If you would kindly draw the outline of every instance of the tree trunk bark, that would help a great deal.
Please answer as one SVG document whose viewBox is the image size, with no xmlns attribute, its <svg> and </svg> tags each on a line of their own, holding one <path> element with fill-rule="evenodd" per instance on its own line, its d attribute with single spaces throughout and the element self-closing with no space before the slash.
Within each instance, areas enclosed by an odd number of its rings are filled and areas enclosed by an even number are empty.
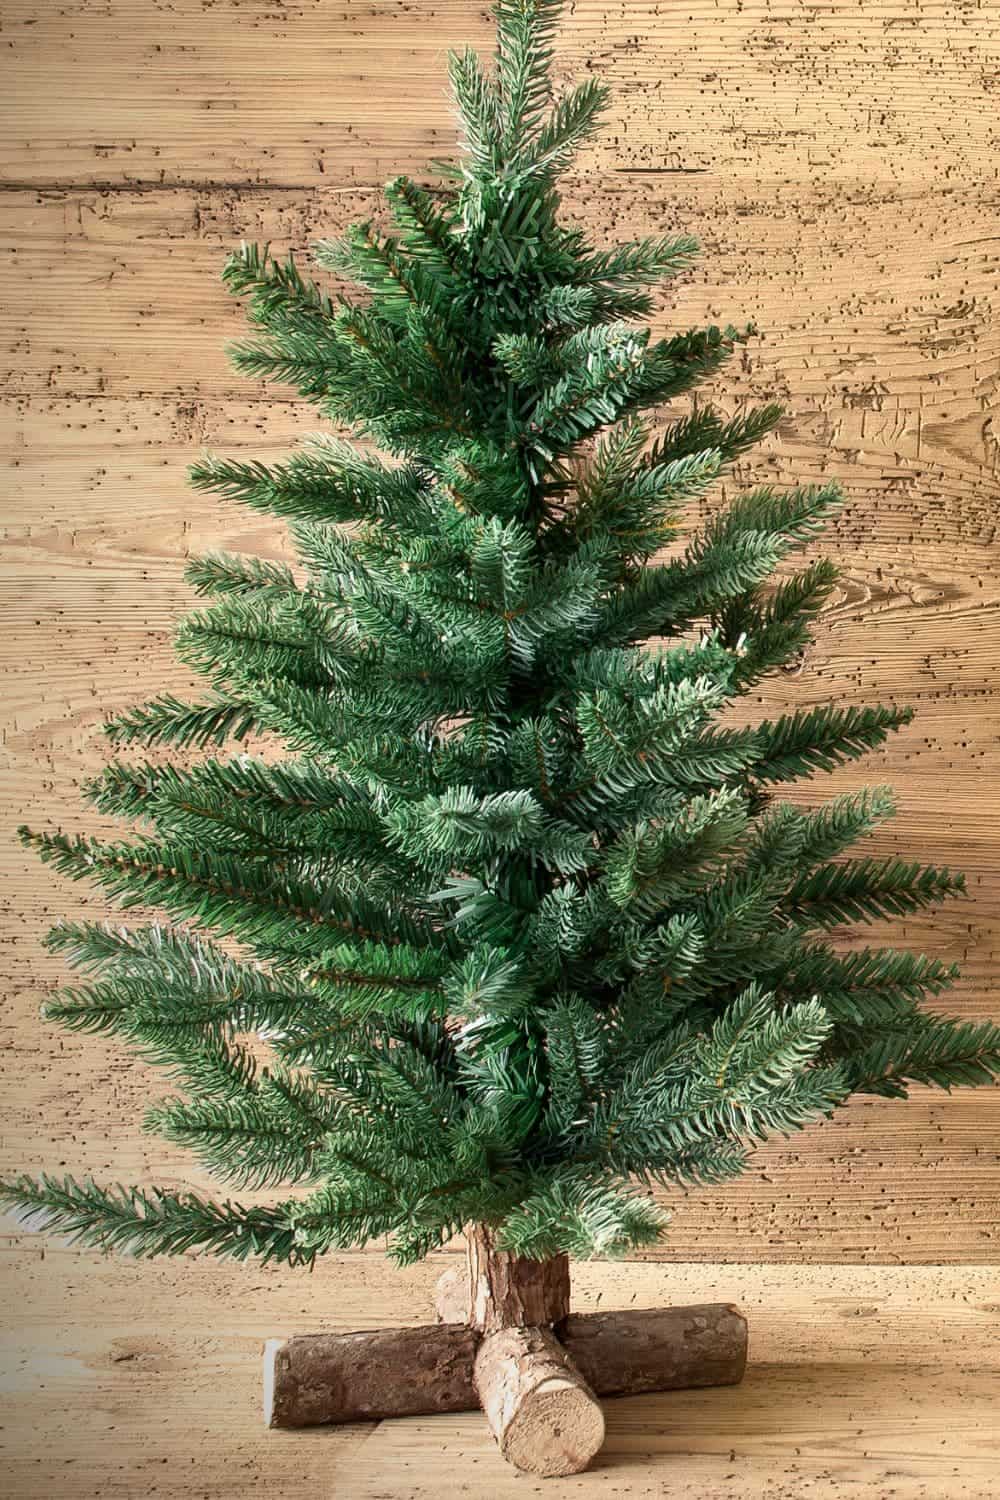
<svg viewBox="0 0 1000 1500">
<path fill-rule="evenodd" d="M 505 1328 L 544 1326 L 562 1321 L 569 1314 L 570 1278 L 568 1255 L 560 1255 L 541 1261 L 518 1257 L 496 1248 L 493 1232 L 487 1225 L 477 1224 L 466 1228 L 468 1276 L 465 1291 L 467 1310 L 461 1318 L 485 1333 Z"/>
</svg>

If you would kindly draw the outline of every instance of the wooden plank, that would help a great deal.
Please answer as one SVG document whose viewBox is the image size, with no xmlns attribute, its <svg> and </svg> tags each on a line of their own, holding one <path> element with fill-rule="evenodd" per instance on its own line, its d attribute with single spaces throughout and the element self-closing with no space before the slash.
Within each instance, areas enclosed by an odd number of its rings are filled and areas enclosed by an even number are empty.
<svg viewBox="0 0 1000 1500">
<path fill-rule="evenodd" d="M 593 59 L 620 88 L 607 137 L 568 184 L 566 210 L 600 240 L 685 227 L 702 235 L 705 260 L 662 308 L 659 327 L 753 319 L 762 329 L 719 384 L 723 406 L 780 396 L 790 410 L 779 434 L 728 482 L 842 480 L 849 502 L 824 548 L 844 562 L 842 585 L 802 670 L 781 677 L 744 708 L 748 718 L 828 699 L 914 701 L 920 719 L 870 763 L 791 794 L 804 798 L 874 779 L 897 783 L 901 815 L 871 846 L 969 869 L 969 899 L 870 935 L 960 959 L 966 975 L 950 1006 L 965 1016 L 992 1014 L 1000 924 L 1000 837 L 984 812 L 1000 794 L 998 443 L 990 412 L 1000 378 L 996 169 L 987 157 L 999 30 L 990 15 L 945 4 L 913 21 L 893 4 L 778 14 L 756 2 L 672 15 L 644 1 L 618 9 L 578 0 L 560 50 L 560 77 Z M 77 804 L 78 784 L 104 761 L 101 717 L 163 687 L 185 691 L 191 679 L 170 657 L 169 630 L 189 599 L 179 579 L 185 557 L 216 546 L 282 556 L 281 528 L 183 489 L 183 468 L 204 444 L 266 459 L 317 422 L 289 391 L 240 382 L 221 349 L 244 325 L 217 280 L 225 250 L 246 236 L 297 250 L 379 208 L 371 185 L 454 144 L 440 76 L 445 46 L 487 40 L 486 16 L 452 0 L 429 7 L 241 7 L 238 30 L 231 12 L 177 0 L 168 9 L 121 3 L 34 10 L 18 0 L 4 21 L 18 125 L 0 125 L 0 168 L 14 187 L 3 195 L 5 267 L 19 294 L 0 316 L 0 449 L 13 483 L 0 569 L 6 614 L 0 652 L 7 678 L 0 790 L 6 821 L 100 828 Z M 1000 1094 L 926 1095 L 908 1107 L 859 1101 L 829 1125 L 760 1153 L 746 1182 L 680 1202 L 668 1255 L 783 1258 L 995 1260 L 1000 1177 L 994 1116 Z M 51 878 L 8 840 L 0 844 L 0 874 L 7 900 L 3 963 L 12 991 L 4 1022 L 11 1122 L 3 1146 L 11 1168 L 61 1162 L 107 1175 L 204 1182 L 184 1156 L 136 1132 L 151 1074 L 118 1048 L 41 1027 L 34 1007 L 62 970 L 37 944 L 52 916 L 106 910 L 99 898 Z"/>
<path fill-rule="evenodd" d="M 0 136 L 0 176 L 13 182 L 199 183 L 369 184 L 453 151 L 456 135 L 444 88 L 445 52 L 468 43 L 487 51 L 492 41 L 485 7 L 454 0 L 409 5 L 389 0 L 363 5 L 302 0 L 287 6 L 244 0 L 238 11 L 187 0 L 37 5 L 31 0 L 9 0 L 5 13 L 8 107 Z M 948 0 L 914 9 L 895 0 L 778 7 L 765 0 L 703 0 L 679 9 L 652 0 L 575 0 L 559 37 L 559 81 L 598 70 L 615 91 L 605 135 L 584 161 L 595 174 L 641 171 L 683 183 L 689 174 L 715 172 L 722 182 L 809 181 L 822 193 L 830 182 L 854 179 L 886 185 L 995 181 L 995 94 L 1000 67 L 1000 23 L 995 8 Z"/>
<path fill-rule="evenodd" d="M 20 1500 L 154 1494 L 161 1500 L 277 1495 L 294 1500 L 330 1493 L 356 1500 L 468 1495 L 471 1474 L 477 1494 L 520 1495 L 525 1483 L 504 1467 L 476 1414 L 291 1434 L 265 1433 L 260 1414 L 260 1350 L 266 1337 L 379 1325 L 387 1318 L 415 1324 L 427 1316 L 444 1255 L 403 1272 L 365 1255 L 332 1256 L 310 1275 L 202 1260 L 142 1263 L 106 1259 L 17 1234 L 0 1243 L 7 1310 L 3 1352 L 4 1464 L 8 1493 Z M 735 1300 L 751 1318 L 751 1364 L 743 1387 L 608 1402 L 608 1444 L 593 1472 L 573 1482 L 572 1495 L 676 1495 L 688 1500 L 727 1500 L 852 1494 L 908 1500 L 985 1500 L 992 1495 L 998 1446 L 997 1272 L 991 1267 L 934 1268 L 587 1265 L 574 1270 L 574 1305 L 581 1310 L 714 1300 Z"/>
<path fill-rule="evenodd" d="M 970 541 L 990 537 L 995 521 L 997 439 L 988 416 L 1000 379 L 1000 331 L 989 314 L 1000 276 L 1000 245 L 995 234 L 998 195 L 983 188 L 820 195 L 804 185 L 784 184 L 758 191 L 691 178 L 679 188 L 577 179 L 567 194 L 567 216 L 586 224 L 597 243 L 682 228 L 699 236 L 703 249 L 699 267 L 675 283 L 655 324 L 660 328 L 751 321 L 761 330 L 725 371 L 718 385 L 729 401 L 779 398 L 789 409 L 783 440 L 803 474 L 846 477 L 854 493 L 868 496 L 880 479 L 887 525 L 905 496 L 921 483 L 932 499 L 923 526 L 957 531 Z M 287 192 L 263 188 L 236 193 L 151 190 L 142 192 L 12 191 L 4 195 L 3 263 L 21 291 L 6 304 L 0 324 L 0 370 L 5 394 L 101 396 L 251 397 L 265 392 L 234 374 L 225 360 L 224 342 L 246 331 L 242 313 L 218 280 L 225 254 L 243 238 L 265 240 L 306 260 L 311 243 L 381 209 L 372 192 Z M 269 389 L 269 399 L 293 399 L 281 386 Z"/>
</svg>

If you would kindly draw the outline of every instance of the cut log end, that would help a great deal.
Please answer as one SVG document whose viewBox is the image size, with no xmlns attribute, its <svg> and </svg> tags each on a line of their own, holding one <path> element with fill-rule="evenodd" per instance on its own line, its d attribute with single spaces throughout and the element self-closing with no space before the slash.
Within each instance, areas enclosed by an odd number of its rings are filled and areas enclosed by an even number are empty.
<svg viewBox="0 0 1000 1500">
<path fill-rule="evenodd" d="M 603 1444 L 605 1431 L 603 1412 L 597 1398 L 561 1344 L 548 1329 L 519 1327 L 502 1329 L 484 1336 L 475 1361 L 475 1383 L 482 1407 L 503 1457 L 521 1470 L 547 1477 L 572 1475 L 586 1469 Z"/>
<path fill-rule="evenodd" d="M 276 1375 L 275 1367 L 278 1351 L 283 1345 L 285 1341 L 281 1339 L 270 1339 L 265 1342 L 263 1356 L 263 1411 L 265 1426 L 269 1428 L 274 1427 Z"/>
</svg>

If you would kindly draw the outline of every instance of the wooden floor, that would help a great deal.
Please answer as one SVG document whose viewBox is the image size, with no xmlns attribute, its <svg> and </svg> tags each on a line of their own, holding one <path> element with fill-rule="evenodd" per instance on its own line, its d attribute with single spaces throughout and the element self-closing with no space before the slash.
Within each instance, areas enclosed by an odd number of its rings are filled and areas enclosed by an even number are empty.
<svg viewBox="0 0 1000 1500">
<path fill-rule="evenodd" d="M 607 1445 L 590 1474 L 563 1481 L 518 1476 L 501 1461 L 482 1419 L 475 1413 L 292 1433 L 265 1433 L 260 1416 L 260 1351 L 267 1336 L 421 1321 L 444 1256 L 402 1273 L 369 1253 L 331 1258 L 311 1275 L 191 1261 L 178 1268 L 109 1260 L 48 1246 L 29 1236 L 2 1241 L 13 1330 L 0 1358 L 3 1375 L 0 1489 L 10 1500 L 250 1500 L 501 1500 L 505 1497 L 666 1497 L 682 1500 L 994 1500 L 1000 1490 L 1000 1274 L 995 1267 L 946 1268 L 664 1265 L 584 1265 L 575 1270 L 575 1305 L 581 1309 L 716 1300 L 738 1301 L 751 1321 L 751 1360 L 743 1386 L 609 1401 Z"/>
</svg>

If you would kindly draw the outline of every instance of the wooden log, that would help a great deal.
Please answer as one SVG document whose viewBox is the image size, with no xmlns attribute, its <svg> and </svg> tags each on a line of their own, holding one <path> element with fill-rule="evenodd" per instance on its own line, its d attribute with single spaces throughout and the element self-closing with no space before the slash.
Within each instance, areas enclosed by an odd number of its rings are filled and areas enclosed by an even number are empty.
<svg viewBox="0 0 1000 1500">
<path fill-rule="evenodd" d="M 652 1308 L 584 1315 L 572 1314 L 553 1320 L 557 1334 L 594 1390 L 603 1395 L 739 1383 L 745 1371 L 748 1343 L 746 1318 L 731 1304 L 708 1304 L 700 1306 Z M 461 1260 L 441 1274 L 435 1289 L 435 1310 L 439 1323 L 456 1323 L 470 1319 L 469 1270 Z"/>
<path fill-rule="evenodd" d="M 472 1369 L 481 1336 L 466 1323 L 455 1322 L 414 1329 L 385 1329 L 361 1333 L 308 1335 L 269 1342 L 265 1350 L 265 1419 L 272 1428 L 298 1427 L 385 1417 L 474 1409 L 479 1403 Z M 597 1396 L 604 1396 L 737 1383 L 744 1373 L 747 1349 L 747 1323 L 738 1310 L 722 1303 L 697 1306 L 570 1315 L 559 1327 L 560 1341 Z"/>
<path fill-rule="evenodd" d="M 492 1229 L 484 1224 L 470 1224 L 466 1229 L 468 1275 L 471 1298 L 467 1319 L 483 1333 L 509 1327 L 534 1327 L 557 1323 L 569 1314 L 570 1276 L 568 1255 L 559 1255 L 540 1261 L 517 1256 L 496 1248 Z"/>
<path fill-rule="evenodd" d="M 385 1329 L 337 1334 L 316 1334 L 266 1342 L 264 1354 L 264 1414 L 267 1427 L 294 1428 L 377 1418 L 409 1416 L 471 1409 L 479 1405 L 472 1374 L 479 1338 L 466 1323 L 404 1329 Z"/>
<path fill-rule="evenodd" d="M 747 1321 L 737 1307 L 727 1304 L 696 1305 L 570 1315 L 555 1331 L 588 1383 L 602 1396 L 740 1383 L 745 1371 L 748 1345 Z"/>
<path fill-rule="evenodd" d="M 563 1254 L 540 1260 L 520 1257 L 498 1248 L 491 1226 L 476 1222 L 466 1227 L 467 1275 L 463 1298 L 461 1281 L 455 1277 L 450 1291 L 469 1324 L 483 1335 L 475 1363 L 475 1384 L 485 1415 L 503 1456 L 520 1469 L 544 1476 L 567 1475 L 584 1471 L 604 1440 L 604 1417 L 597 1398 L 550 1329 L 569 1315 L 570 1277 L 568 1256 Z"/>
<path fill-rule="evenodd" d="M 521 1470 L 544 1476 L 564 1476 L 584 1471 L 603 1444 L 605 1428 L 601 1404 L 564 1347 L 548 1327 L 505 1327 L 483 1335 L 475 1361 L 474 1379 L 482 1407 L 503 1457 Z"/>
</svg>

